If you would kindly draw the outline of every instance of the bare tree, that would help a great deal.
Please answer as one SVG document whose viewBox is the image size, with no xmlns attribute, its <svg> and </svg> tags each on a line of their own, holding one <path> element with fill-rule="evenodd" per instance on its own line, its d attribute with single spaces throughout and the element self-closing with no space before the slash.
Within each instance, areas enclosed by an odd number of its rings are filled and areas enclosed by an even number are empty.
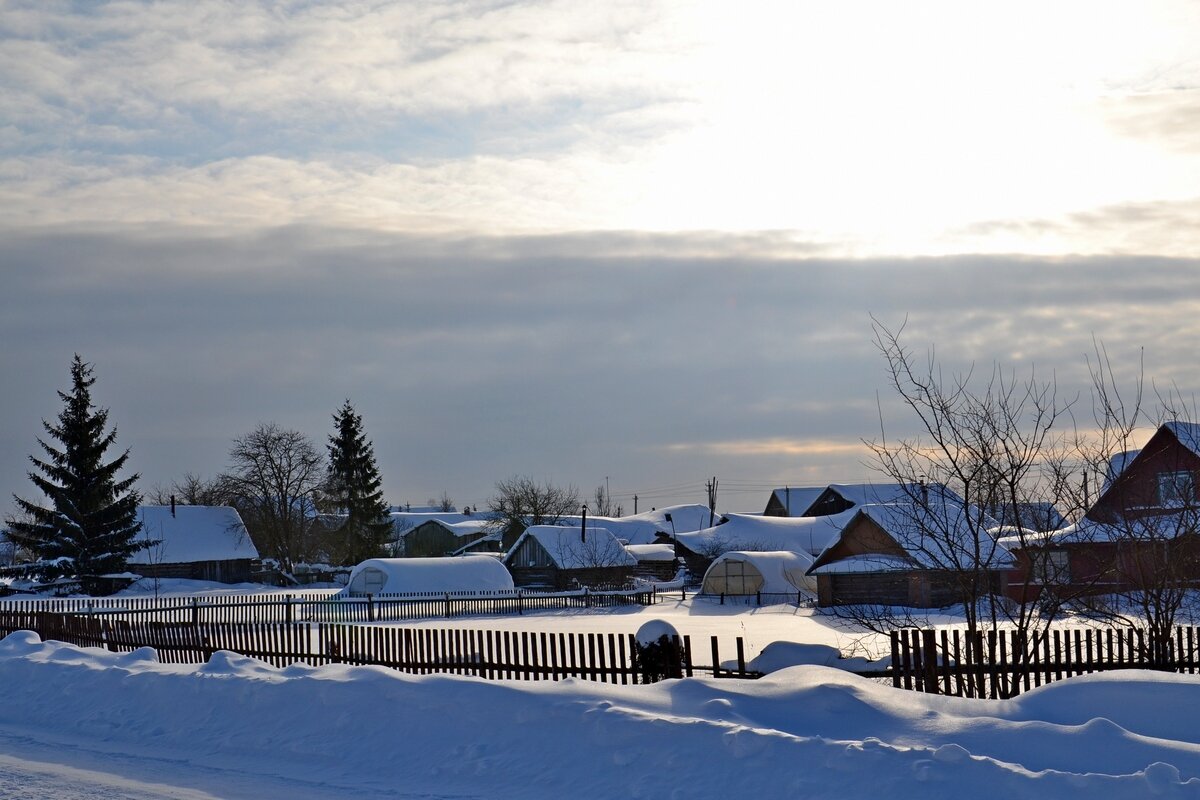
<svg viewBox="0 0 1200 800">
<path fill-rule="evenodd" d="M 996 366 L 981 376 L 972 371 L 946 375 L 932 350 L 921 361 L 901 342 L 902 327 L 894 332 L 874 321 L 875 344 L 885 359 L 890 386 L 918 422 L 918 436 L 890 441 L 882 431 L 879 440 L 867 441 L 878 469 L 904 489 L 905 498 L 892 512 L 909 531 L 910 554 L 919 562 L 935 570 L 947 589 L 962 604 L 970 633 L 1009 625 L 1033 648 L 1037 632 L 1046 628 L 1067 606 L 1089 592 L 1089 587 L 1068 586 L 1052 573 L 1058 564 L 1048 558 L 1046 534 L 1022 526 L 1023 514 L 1030 503 L 1052 504 L 1070 518 L 1079 519 L 1089 503 L 1079 469 L 1087 470 L 1086 446 L 1098 451 L 1126 432 L 1114 419 L 1101 420 L 1100 433 L 1080 434 L 1073 416 L 1074 401 L 1060 400 L 1054 379 L 1041 379 L 1033 369 L 1025 379 Z M 861 607 L 841 610 L 876 630 L 912 625 L 912 611 L 891 612 L 881 607 Z M 1001 575 L 1012 566 L 1009 551 L 1024 559 L 1018 585 L 1001 586 Z M 1098 392 L 1114 391 L 1112 381 L 1098 380 Z M 1032 653 L 1013 653 L 1018 661 Z M 997 543 L 1002 535 L 1007 550 Z"/>
<path fill-rule="evenodd" d="M 440 498 L 431 498 L 427 499 L 426 504 L 428 507 L 436 509 L 441 512 L 446 513 L 450 513 L 455 511 L 455 506 L 453 500 L 447 491 L 443 491 Z"/>
<path fill-rule="evenodd" d="M 621 509 L 613 505 L 611 496 L 605 484 L 601 484 L 596 487 L 593 496 L 593 504 L 592 508 L 593 512 L 596 516 L 607 517 L 616 517 L 621 515 Z"/>
<path fill-rule="evenodd" d="M 261 423 L 252 431 L 234 440 L 230 453 L 231 470 L 220 477 L 220 483 L 239 512 L 260 554 L 278 559 L 284 569 L 290 571 L 294 563 L 306 557 L 319 521 L 315 512 L 320 489 L 325 477 L 324 460 L 314 444 L 302 433 L 281 428 L 274 423 Z"/>
<path fill-rule="evenodd" d="M 146 499 L 150 505 L 169 505 L 173 498 L 179 505 L 200 505 L 205 506 L 228 505 L 227 489 L 220 478 L 206 479 L 192 472 L 185 472 L 182 478 L 173 482 L 165 487 L 160 485 L 156 486 L 147 494 Z"/>
<path fill-rule="evenodd" d="M 558 486 L 548 481 L 540 484 L 530 476 L 515 476 L 496 482 L 496 493 L 489 501 L 489 508 L 494 517 L 493 526 L 503 531 L 503 545 L 510 548 L 525 527 L 535 525 L 553 525 L 559 523 L 563 517 L 572 514 L 581 507 L 578 489 L 574 485 Z"/>
</svg>

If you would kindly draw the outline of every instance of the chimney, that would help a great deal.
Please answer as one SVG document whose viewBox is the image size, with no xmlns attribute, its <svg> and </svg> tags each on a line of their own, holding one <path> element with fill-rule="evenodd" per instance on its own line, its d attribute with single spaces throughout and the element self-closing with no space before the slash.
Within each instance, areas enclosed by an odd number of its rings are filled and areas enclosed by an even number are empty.
<svg viewBox="0 0 1200 800">
<path fill-rule="evenodd" d="M 586 530 L 587 510 L 587 506 L 585 503 L 582 507 L 581 539 L 581 543 L 586 543 Z"/>
</svg>

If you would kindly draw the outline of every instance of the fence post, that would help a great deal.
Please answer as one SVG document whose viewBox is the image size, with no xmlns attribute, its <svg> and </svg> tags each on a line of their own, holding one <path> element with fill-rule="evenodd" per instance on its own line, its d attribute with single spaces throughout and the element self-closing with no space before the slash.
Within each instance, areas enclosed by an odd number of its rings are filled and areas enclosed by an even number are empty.
<svg viewBox="0 0 1200 800">
<path fill-rule="evenodd" d="M 287 594 L 285 597 L 285 619 L 288 624 L 293 624 L 294 620 L 293 613 L 293 595 Z"/>
<path fill-rule="evenodd" d="M 373 594 L 367 593 L 367 601 L 368 621 L 375 621 L 375 611 L 374 607 Z"/>
<path fill-rule="evenodd" d="M 192 624 L 195 628 L 199 626 L 199 602 L 198 598 L 194 597 L 192 599 L 192 606 L 191 610 Z"/>
<path fill-rule="evenodd" d="M 591 599 L 589 587 L 584 587 L 584 593 L 585 607 L 590 608 L 591 606 Z"/>
<path fill-rule="evenodd" d="M 724 605 L 725 601 L 725 594 L 723 591 L 720 595 L 720 605 Z"/>
<path fill-rule="evenodd" d="M 523 589 L 519 589 L 517 592 L 517 606 L 518 614 L 521 615 L 523 614 L 524 604 L 524 600 Z"/>
<path fill-rule="evenodd" d="M 896 630 L 890 630 L 891 656 L 892 684 L 894 688 L 900 688 L 901 683 L 900 679 L 901 671 L 900 672 L 901 662 L 899 652 L 899 636 Z"/>
<path fill-rule="evenodd" d="M 756 591 L 756 603 L 757 607 L 762 605 L 761 598 L 761 590 L 757 590 L 759 591 Z"/>
<path fill-rule="evenodd" d="M 444 618 L 451 618 L 451 609 L 450 596 L 448 592 L 444 595 Z"/>
</svg>

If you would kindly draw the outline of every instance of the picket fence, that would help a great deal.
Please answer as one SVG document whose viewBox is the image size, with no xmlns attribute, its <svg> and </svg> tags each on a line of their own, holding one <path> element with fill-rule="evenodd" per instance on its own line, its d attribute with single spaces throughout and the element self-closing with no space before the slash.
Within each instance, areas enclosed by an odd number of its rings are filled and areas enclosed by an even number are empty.
<svg viewBox="0 0 1200 800">
<path fill-rule="evenodd" d="M 1148 669 L 1195 674 L 1200 667 L 1200 635 L 1194 626 L 1176 626 L 1169 640 L 1154 643 L 1145 630 L 1136 628 L 1082 629 L 1050 629 L 1031 634 L 1015 630 L 959 631 L 909 629 L 891 632 L 891 669 L 868 674 L 872 677 L 890 677 L 893 686 L 925 692 L 979 698 L 1010 698 L 1037 686 L 1075 676 L 1113 670 Z"/>
<path fill-rule="evenodd" d="M 523 614 L 527 611 L 610 607 L 630 605 L 652 605 L 661 599 L 652 589 L 595 592 L 586 590 L 555 593 L 528 592 L 521 590 L 493 592 L 457 591 L 435 595 L 413 593 L 334 598 L 335 592 L 330 590 L 284 594 L 264 594 L 150 598 L 146 597 L 87 599 L 83 598 L 0 600 L 0 612 L 71 614 L 127 620 L 138 619 L 169 623 L 203 624 L 232 623 L 256 624 L 314 622 L 370 623 L 481 615 Z"/>
<path fill-rule="evenodd" d="M 491 679 L 556 680 L 571 677 L 610 683 L 632 684 L 646 682 L 649 676 L 639 657 L 635 638 L 630 634 L 560 633 L 364 626 L 333 623 L 177 623 L 43 612 L 0 611 L 0 636 L 19 630 L 33 630 L 45 640 L 56 640 L 84 647 L 103 647 L 114 652 L 127 652 L 152 646 L 163 663 L 205 663 L 218 651 L 232 651 L 282 668 L 292 663 L 376 665 L 414 674 L 448 673 Z M 689 637 L 685 636 L 672 642 L 677 658 L 671 678 L 706 674 L 715 677 L 756 678 L 760 675 L 747 669 L 743 639 L 736 639 L 736 668 L 723 668 L 717 636 L 710 639 L 711 664 L 698 664 Z"/>
</svg>

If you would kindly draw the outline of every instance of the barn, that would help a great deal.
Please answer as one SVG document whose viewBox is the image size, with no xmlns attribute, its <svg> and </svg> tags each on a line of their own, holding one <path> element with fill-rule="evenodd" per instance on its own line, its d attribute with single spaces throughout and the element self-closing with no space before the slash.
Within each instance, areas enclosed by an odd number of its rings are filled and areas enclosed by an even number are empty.
<svg viewBox="0 0 1200 800">
<path fill-rule="evenodd" d="M 347 587 L 340 595 L 353 597 L 371 595 L 377 596 L 396 595 L 441 595 L 449 593 L 477 593 L 481 594 L 511 592 L 515 588 L 511 574 L 498 559 L 487 555 L 473 555 L 451 558 L 402 558 L 370 559 L 357 565 L 351 573 Z"/>
<path fill-rule="evenodd" d="M 137 540 L 151 542 L 150 546 L 131 555 L 127 561 L 129 571 L 151 578 L 179 578 L 227 583 L 241 583 L 251 581 L 252 563 L 258 560 L 259 555 L 237 511 L 227 506 L 165 505 L 138 507 L 138 519 L 142 526 Z"/>
<path fill-rule="evenodd" d="M 628 585 L 637 561 L 608 529 L 589 525 L 585 532 L 581 527 L 533 526 L 526 529 L 510 550 L 504 561 L 518 586 L 533 586 L 563 590 L 582 587 L 605 588 Z"/>
<path fill-rule="evenodd" d="M 778 595 L 787 600 L 795 600 L 799 593 L 814 598 L 817 591 L 817 580 L 805 573 L 813 564 L 812 556 L 790 551 L 758 552 L 731 551 L 723 554 L 714 560 L 704 576 L 702 594 L 733 596 L 755 595 L 760 596 Z"/>
</svg>

